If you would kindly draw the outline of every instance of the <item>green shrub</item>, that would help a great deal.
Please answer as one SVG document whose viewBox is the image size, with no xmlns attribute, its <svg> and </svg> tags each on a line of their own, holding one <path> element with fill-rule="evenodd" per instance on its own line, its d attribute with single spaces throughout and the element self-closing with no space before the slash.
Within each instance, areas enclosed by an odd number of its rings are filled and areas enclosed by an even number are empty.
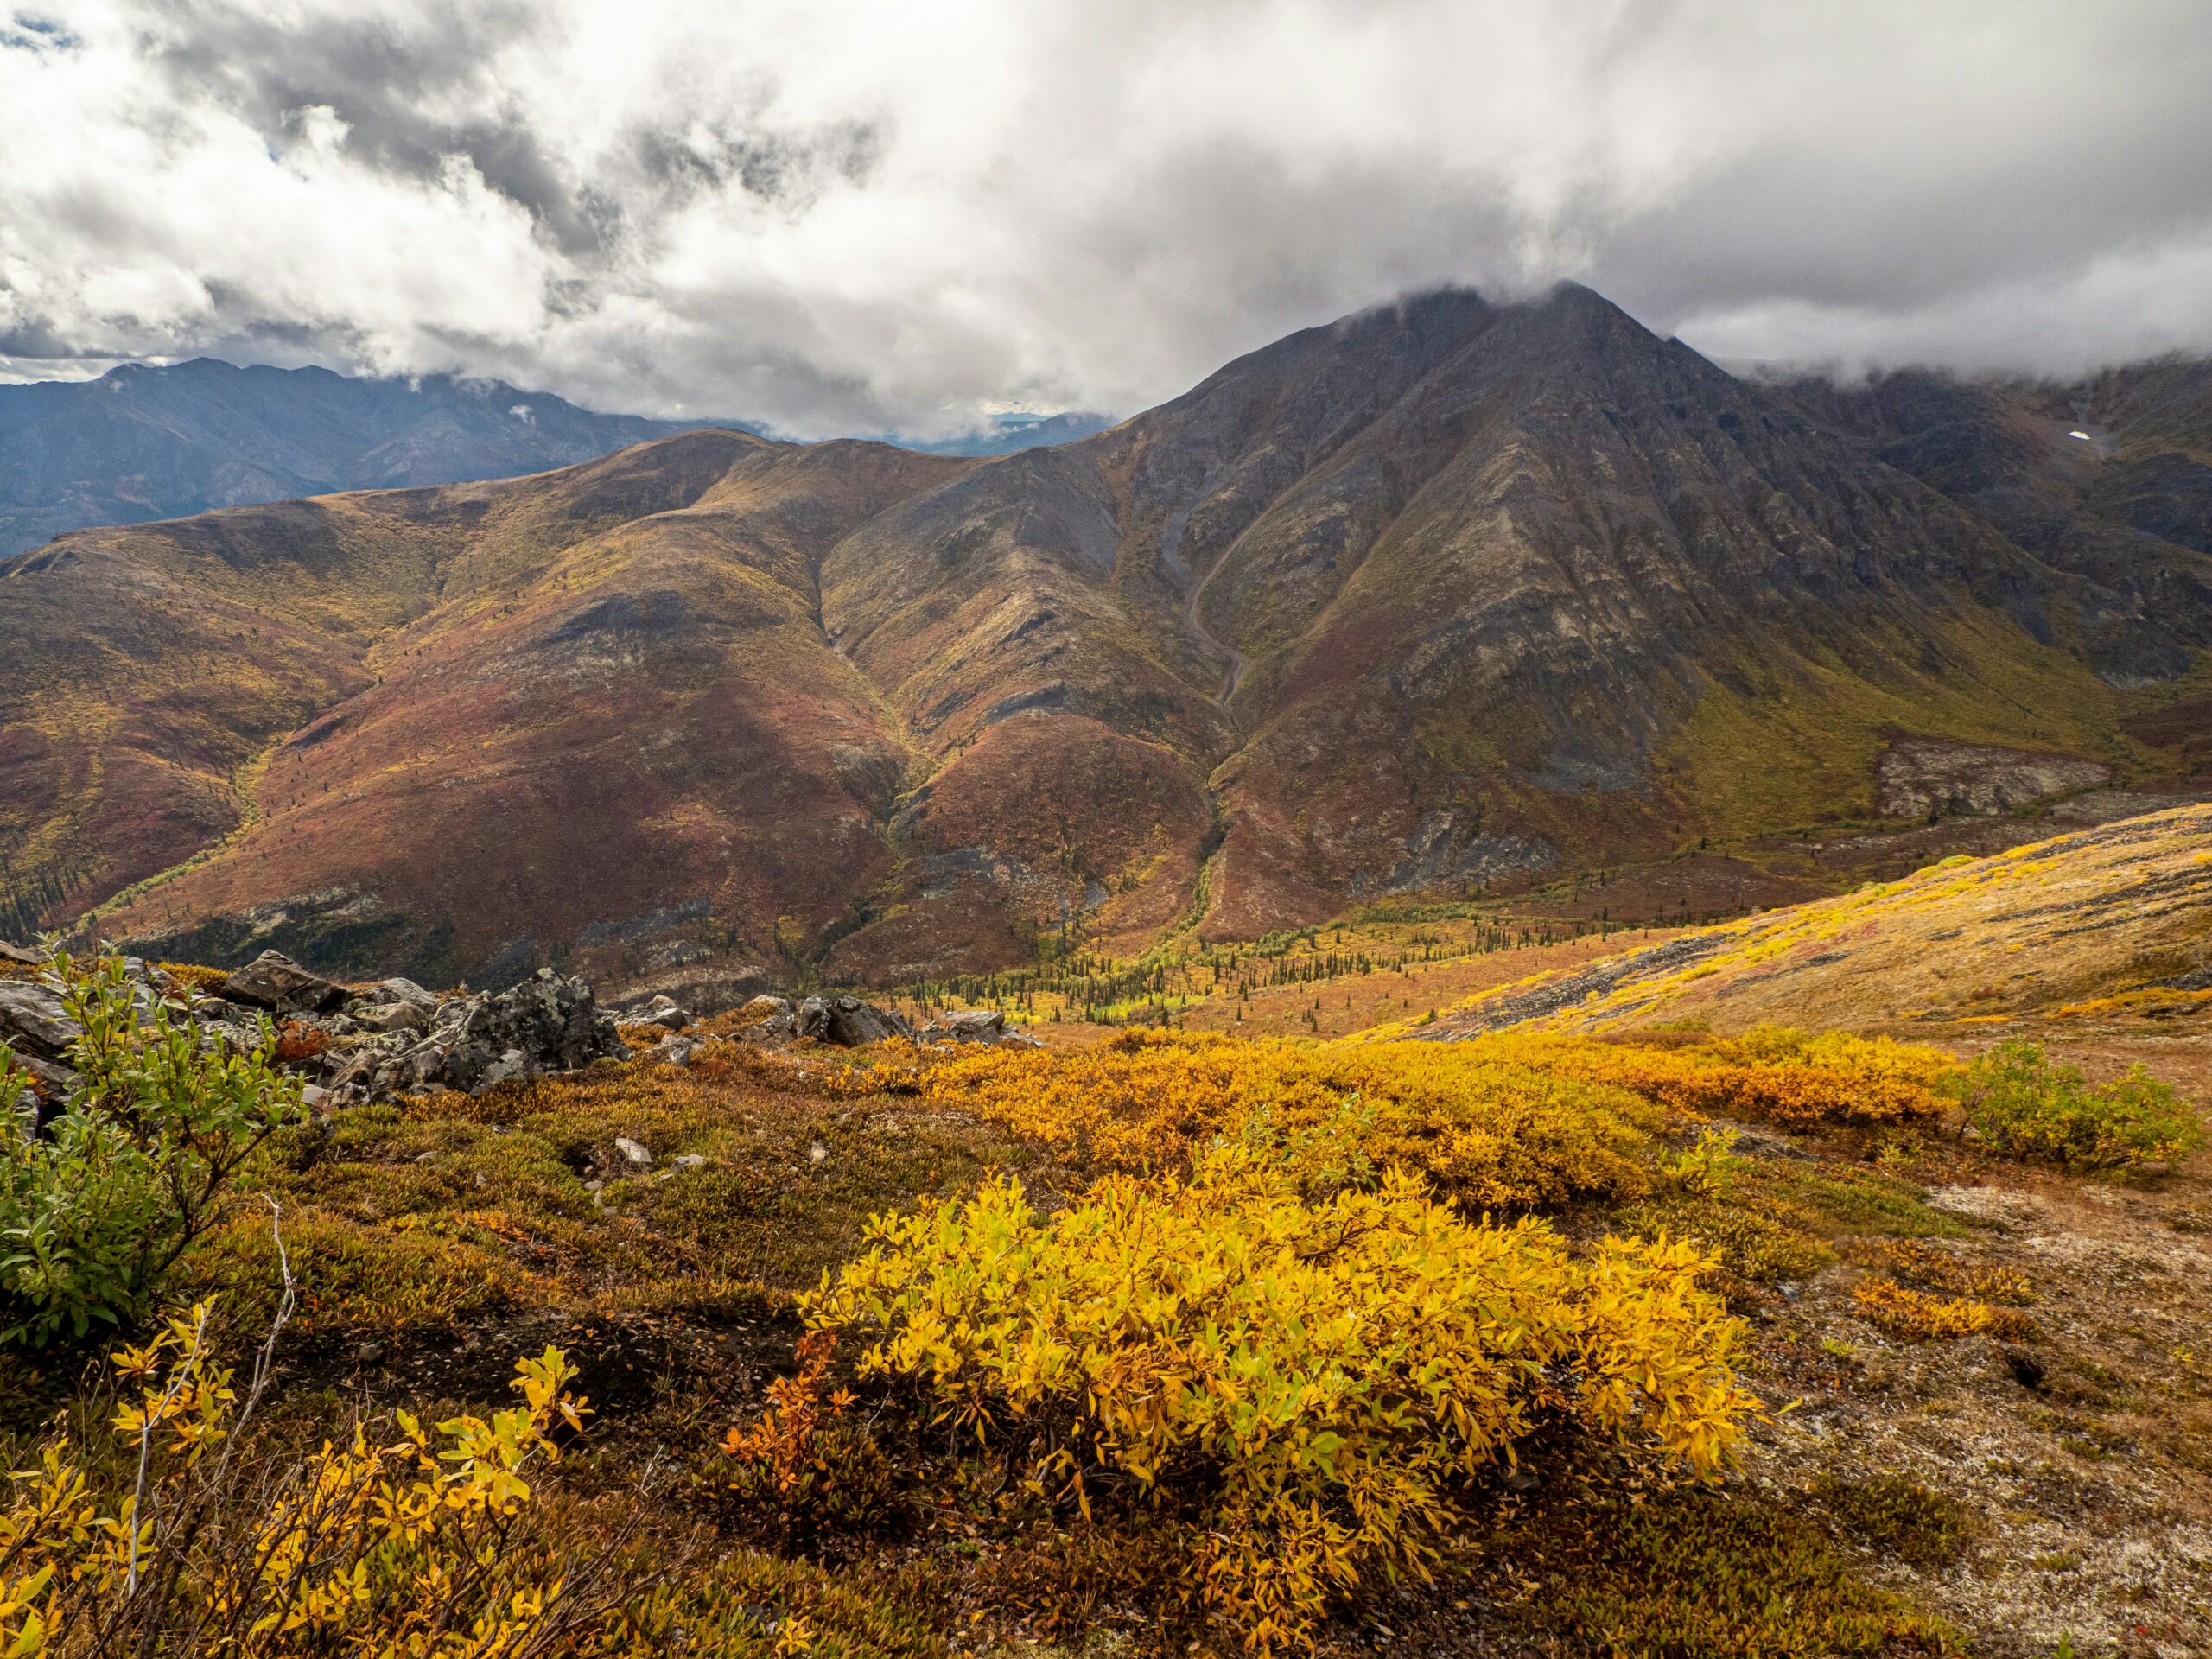
<svg viewBox="0 0 2212 1659">
<path fill-rule="evenodd" d="M 1948 1087 L 1962 1103 L 1968 1122 L 1990 1148 L 2010 1156 L 2082 1170 L 2129 1168 L 2176 1161 L 2202 1144 L 2202 1127 L 2171 1085 L 2152 1077 L 2139 1065 L 2109 1084 L 2089 1085 L 2077 1069 L 2050 1062 L 2038 1045 L 2017 1041 L 2000 1044 L 1954 1076 Z"/>
<path fill-rule="evenodd" d="M 57 1115 L 36 1130 L 22 1077 L 0 1048 L 0 1343 L 46 1344 L 60 1334 L 80 1338 L 97 1323 L 121 1327 L 142 1314 L 163 1275 L 214 1218 L 219 1193 L 241 1161 L 271 1130 L 303 1115 L 298 1084 L 270 1068 L 270 1036 L 252 1053 L 218 1052 L 205 1046 L 198 1028 L 158 1003 L 142 1014 L 121 962 L 109 958 L 88 969 L 58 953 L 53 968 L 71 1015 L 84 1029 L 70 1056 L 80 1079 Z"/>
</svg>

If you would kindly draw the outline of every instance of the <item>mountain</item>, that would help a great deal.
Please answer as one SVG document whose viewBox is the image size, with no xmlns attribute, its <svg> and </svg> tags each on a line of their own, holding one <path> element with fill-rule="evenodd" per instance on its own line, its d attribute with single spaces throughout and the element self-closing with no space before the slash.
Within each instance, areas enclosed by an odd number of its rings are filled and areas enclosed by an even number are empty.
<svg viewBox="0 0 2212 1659">
<path fill-rule="evenodd" d="M 2187 775 L 2212 632 L 2187 604 L 2212 556 L 2149 530 L 2104 538 L 2097 486 L 2154 442 L 2129 439 L 2060 504 L 2099 550 L 2039 553 L 1959 479 L 1882 458 L 1895 435 L 1857 399 L 1738 381 L 1583 289 L 1518 305 L 1435 293 L 1299 334 L 1232 363 L 1179 399 L 1087 438 L 989 460 L 696 431 L 542 476 L 234 508 L 173 524 L 79 531 L 0 569 L 0 659 L 16 666 L 0 718 L 0 874 L 16 913 L 60 919 L 104 904 L 97 926 L 166 953 L 219 961 L 270 944 L 327 969 L 501 980 L 553 959 L 602 975 L 897 980 L 1009 964 L 1069 939 L 1130 950 L 1173 930 L 1245 939 L 1390 894 L 1453 896 L 1840 817 L 2024 808 L 2056 792 Z M 2195 409 L 2186 389 L 2139 395 L 2183 443 Z"/>
<path fill-rule="evenodd" d="M 39 545 L 68 529 L 183 517 L 213 508 L 352 489 L 432 485 L 555 469 L 696 425 L 590 412 L 544 392 L 526 392 L 493 379 L 353 378 L 320 368 L 238 367 L 204 357 L 167 367 L 125 364 L 92 381 L 0 385 L 0 556 Z"/>
<path fill-rule="evenodd" d="M 520 391 L 503 382 L 438 375 L 404 378 L 352 378 L 320 368 L 241 367 L 200 358 L 175 365 L 124 365 L 92 381 L 0 385 L 0 557 L 35 547 L 70 529 L 185 517 L 215 508 L 349 490 L 431 486 L 546 471 L 596 458 L 621 448 L 708 425 L 762 431 L 747 421 L 676 422 L 587 411 L 548 393 Z M 1081 413 L 1004 416 L 958 439 L 905 444 L 926 453 L 983 457 L 1070 442 L 1105 428 L 1106 416 Z"/>
</svg>

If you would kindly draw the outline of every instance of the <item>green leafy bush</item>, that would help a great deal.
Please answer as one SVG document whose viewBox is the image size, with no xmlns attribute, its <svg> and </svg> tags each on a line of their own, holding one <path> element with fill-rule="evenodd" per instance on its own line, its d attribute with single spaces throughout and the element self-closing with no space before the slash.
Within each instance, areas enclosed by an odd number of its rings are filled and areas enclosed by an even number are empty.
<svg viewBox="0 0 2212 1659">
<path fill-rule="evenodd" d="M 2038 1045 L 2014 1040 L 1999 1045 L 1953 1076 L 1947 1086 L 1962 1103 L 1968 1123 L 1990 1147 L 2006 1155 L 2082 1170 L 2130 1168 L 2177 1160 L 2203 1143 L 2202 1125 L 2170 1085 L 2152 1077 L 2139 1065 L 2112 1083 L 2093 1086 L 2073 1067 L 2050 1062 Z"/>
<path fill-rule="evenodd" d="M 138 1317 L 165 1273 L 213 1220 L 220 1192 L 244 1158 L 273 1129 L 303 1115 L 299 1085 L 270 1067 L 270 1037 L 250 1054 L 219 1051 L 158 1001 L 142 1010 L 122 963 L 110 958 L 88 968 L 57 954 L 52 969 L 71 1015 L 84 1029 L 70 1058 L 81 1080 L 43 1129 L 35 1125 L 23 1077 L 0 1048 L 0 1343 L 43 1344 L 62 1335 L 80 1338 L 97 1323 L 121 1327 Z"/>
</svg>

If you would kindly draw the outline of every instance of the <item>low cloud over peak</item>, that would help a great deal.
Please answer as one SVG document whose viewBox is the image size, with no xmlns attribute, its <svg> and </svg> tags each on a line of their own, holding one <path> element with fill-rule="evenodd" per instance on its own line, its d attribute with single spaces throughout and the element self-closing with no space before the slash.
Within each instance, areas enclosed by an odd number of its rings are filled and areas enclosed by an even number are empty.
<svg viewBox="0 0 2212 1659">
<path fill-rule="evenodd" d="M 1396 0 L 1376 3 L 796 5 L 203 2 L 63 0 L 0 20 L 0 370 L 20 378 L 118 359 L 196 354 L 403 373 L 456 370 L 653 415 L 741 414 L 799 435 L 893 429 L 942 436 L 1001 408 L 1133 410 L 1174 394 L 1242 350 L 1397 293 L 1458 281 L 1509 296 L 1573 276 L 1720 361 L 2072 371 L 2212 343 L 2212 22 L 2200 4 L 1798 7 L 1630 3 L 1554 9 Z"/>
</svg>

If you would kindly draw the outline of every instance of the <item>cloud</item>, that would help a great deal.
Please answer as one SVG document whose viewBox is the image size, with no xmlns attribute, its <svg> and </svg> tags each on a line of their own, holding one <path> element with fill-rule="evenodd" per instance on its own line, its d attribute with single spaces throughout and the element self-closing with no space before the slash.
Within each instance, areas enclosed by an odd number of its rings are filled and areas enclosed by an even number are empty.
<svg viewBox="0 0 2212 1659">
<path fill-rule="evenodd" d="M 1106 0 L 1068 8 L 1007 0 L 767 4 L 373 0 L 66 0 L 0 23 L 0 370 L 197 353 L 381 372 L 490 374 L 602 407 L 760 418 L 798 434 L 897 429 L 936 436 L 1007 406 L 1130 410 L 1175 394 L 1239 351 L 1404 290 L 1453 280 L 1511 293 L 1573 276 L 1724 361 L 1951 364 L 2060 372 L 2212 340 L 2212 23 L 2200 3 L 1809 6 L 1713 4 L 1471 5 L 1465 0 Z"/>
</svg>

